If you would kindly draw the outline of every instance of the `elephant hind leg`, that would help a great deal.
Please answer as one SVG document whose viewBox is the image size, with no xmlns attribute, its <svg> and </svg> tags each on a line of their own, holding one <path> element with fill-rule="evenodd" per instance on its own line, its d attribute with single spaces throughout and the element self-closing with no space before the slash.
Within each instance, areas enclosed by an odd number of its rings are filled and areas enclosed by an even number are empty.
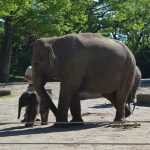
<svg viewBox="0 0 150 150">
<path fill-rule="evenodd" d="M 127 104 L 127 100 L 129 93 L 130 93 L 133 82 L 135 71 L 134 65 L 133 65 L 129 68 L 127 69 L 131 71 L 125 73 L 123 79 L 122 77 L 122 82 L 120 82 L 120 86 L 118 86 L 118 88 L 116 90 L 116 114 L 115 121 L 120 121 L 124 120 L 124 118 L 129 116 L 131 113 L 130 109 Z M 128 61 L 127 63 L 129 63 Z"/>
<path fill-rule="evenodd" d="M 131 112 L 127 104 L 125 104 L 125 100 L 126 102 L 125 98 L 122 98 L 118 96 L 117 98 L 117 93 L 115 90 L 113 93 L 109 94 L 102 94 L 102 96 L 103 96 L 109 100 L 113 105 L 116 109 L 116 114 L 115 121 L 120 121 L 124 120 L 124 116 L 125 118 L 131 115 Z"/>
<path fill-rule="evenodd" d="M 113 103 L 113 104 L 116 109 L 116 115 L 114 121 L 124 121 L 125 117 L 125 105 L 124 100 L 125 102 L 124 98 L 118 95 L 117 96 L 117 92 L 115 98 L 116 99 L 114 99 L 112 103 Z"/>
<path fill-rule="evenodd" d="M 126 99 L 124 96 L 123 98 L 117 99 L 117 103 L 115 105 L 116 111 L 116 115 L 114 120 L 117 121 L 124 121 L 124 119 L 131 115 L 131 111 L 127 104 L 126 103 Z"/>
<path fill-rule="evenodd" d="M 125 119 L 125 109 L 123 105 L 121 104 L 119 107 L 117 104 L 116 109 L 116 115 L 114 121 L 124 121 Z"/>
<path fill-rule="evenodd" d="M 104 96 L 106 98 L 112 103 L 116 110 L 116 115 L 114 121 L 124 121 L 126 111 L 125 113 L 125 97 L 124 99 L 121 95 L 119 96 L 120 95 L 116 92 L 118 91 L 114 91 L 113 93 L 109 94 L 102 94 L 102 96 Z"/>
<path fill-rule="evenodd" d="M 123 87 L 118 90 L 116 90 L 116 99 L 115 104 L 116 112 L 116 116 L 114 120 L 117 121 L 123 121 L 126 117 L 130 116 L 131 112 L 129 106 L 127 104 L 127 100 L 130 90 L 131 85 L 129 83 L 125 83 Z"/>
<path fill-rule="evenodd" d="M 41 119 L 41 125 L 48 125 L 48 121 L 49 109 L 47 108 L 46 107 L 44 111 L 40 111 Z"/>
<path fill-rule="evenodd" d="M 126 103 L 125 108 L 125 118 L 129 117 L 132 113 L 131 114 L 131 109 L 130 108 Z"/>
</svg>

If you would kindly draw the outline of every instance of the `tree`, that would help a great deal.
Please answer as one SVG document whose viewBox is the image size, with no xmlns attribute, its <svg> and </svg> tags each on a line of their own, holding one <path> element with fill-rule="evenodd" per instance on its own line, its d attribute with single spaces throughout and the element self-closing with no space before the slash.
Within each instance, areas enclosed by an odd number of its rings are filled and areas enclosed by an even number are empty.
<svg viewBox="0 0 150 150">
<path fill-rule="evenodd" d="M 150 47 L 146 46 L 147 47 L 142 47 L 136 54 L 135 56 L 137 61 L 137 65 L 138 65 L 142 73 L 142 77 L 145 78 L 149 78 L 150 76 L 150 70 L 149 72 L 150 64 Z"/>
<path fill-rule="evenodd" d="M 45 36 L 58 36 L 70 33 L 87 32 L 95 32 L 116 39 L 118 39 L 126 43 L 131 50 L 136 54 L 143 50 L 145 47 L 149 47 L 150 39 L 150 5 L 149 0 L 125 0 L 127 1 L 121 0 L 61 0 L 1 0 L 0 3 L 1 10 L 0 11 L 0 82 L 4 82 L 8 81 L 10 69 L 10 64 L 13 64 L 14 69 L 18 73 L 21 66 L 20 61 L 19 61 L 24 55 L 29 56 L 29 52 L 31 42 L 35 39 L 39 37 Z M 16 59 L 13 58 L 13 63 L 11 63 L 11 58 L 12 54 L 16 56 Z M 24 69 L 28 66 L 23 65 Z M 29 57 L 27 59 L 29 62 Z"/>
<path fill-rule="evenodd" d="M 21 0 L 23 1 L 17 0 L 1 0 L 0 3 L 0 7 L 2 8 L 0 11 L 0 18 L 3 19 L 4 23 L 3 25 L 4 31 L 2 36 L 1 34 L 2 39 L 1 43 L 0 56 L 0 80 L 1 82 L 5 81 L 4 82 L 8 81 L 8 79 L 10 68 L 11 59 L 12 47 L 12 41 L 14 33 L 18 30 L 17 26 L 25 20 L 29 14 L 32 7 L 31 6 L 31 2 L 28 0 Z"/>
<path fill-rule="evenodd" d="M 4 20 L 4 24 L 0 26 L 4 31 L 1 36 L 2 37 L 0 53 L 0 82 L 7 82 L 9 77 L 10 67 L 11 62 L 12 48 L 20 46 L 22 42 L 28 41 L 29 36 L 35 38 L 45 36 L 62 35 L 67 33 L 76 32 L 80 32 L 80 27 L 86 20 L 86 16 L 85 12 L 87 8 L 92 1 L 93 0 L 88 0 L 85 2 L 81 0 L 53 0 L 55 1 L 49 0 L 1 0 L 0 3 L 1 10 L 0 11 L 0 18 Z"/>
<path fill-rule="evenodd" d="M 98 32 L 106 36 L 110 36 L 115 39 L 123 40 L 133 51 L 135 54 L 141 47 L 139 46 L 146 46 L 150 41 L 150 29 L 150 5 L 149 0 L 137 0 L 139 1 L 133 0 L 125 0 L 127 1 L 121 0 L 98 0 L 100 1 L 95 1 L 92 7 L 91 8 L 89 23 L 90 24 L 89 29 L 92 32 Z"/>
</svg>

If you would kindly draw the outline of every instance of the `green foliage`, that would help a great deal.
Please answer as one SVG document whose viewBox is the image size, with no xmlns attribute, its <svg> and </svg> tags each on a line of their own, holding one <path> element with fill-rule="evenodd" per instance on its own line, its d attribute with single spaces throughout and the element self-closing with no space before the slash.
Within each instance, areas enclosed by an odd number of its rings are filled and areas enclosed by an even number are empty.
<svg viewBox="0 0 150 150">
<path fill-rule="evenodd" d="M 26 0 L 1 0 L 0 3 L 1 8 L 0 13 L 0 18 L 4 19 L 5 23 L 9 18 L 10 26 L 13 31 L 11 44 L 13 49 L 12 54 L 11 70 L 11 74 L 18 75 L 22 75 L 27 66 L 31 63 L 31 58 L 28 54 L 27 49 L 29 52 L 30 45 L 34 39 L 43 36 L 58 36 L 63 35 L 68 33 L 79 32 L 83 28 L 85 23 L 87 19 L 86 11 L 93 0 L 88 0 L 85 2 L 82 0 Z M 4 40 L 5 35 L 3 32 L 2 37 Z M 25 46 L 27 48 L 22 48 Z M 4 27 L 1 29 L 5 29 Z M 22 49 L 20 50 L 17 49 Z"/>
<path fill-rule="evenodd" d="M 136 56 L 137 64 L 139 67 L 142 73 L 142 77 L 145 78 L 150 77 L 150 70 L 149 72 L 150 64 L 150 47 L 145 47 L 141 49 L 140 50 L 135 56 Z"/>
<path fill-rule="evenodd" d="M 102 29 L 104 26 L 104 32 L 105 34 L 105 30 L 110 31 L 114 36 L 114 38 L 118 38 L 115 36 L 119 34 L 127 35 L 127 38 L 126 43 L 133 51 L 135 53 L 141 48 L 140 45 L 143 44 L 146 46 L 147 44 L 147 37 L 149 40 L 150 30 L 146 30 L 150 27 L 150 5 L 149 0 L 137 0 L 139 1 L 133 0 L 125 0 L 127 1 L 119 0 L 114 0 L 110 1 L 106 0 L 104 2 L 107 7 L 108 5 L 108 9 L 110 10 L 100 22 L 101 24 L 102 22 L 102 28 L 99 30 L 103 32 L 103 29 Z M 146 38 L 145 36 L 146 34 Z"/>
<path fill-rule="evenodd" d="M 52 36 L 59 35 L 57 36 L 63 35 L 67 33 L 73 33 L 81 31 L 84 27 L 84 25 L 87 21 L 87 16 L 86 12 L 88 8 L 92 2 L 92 0 L 88 0 L 85 2 L 82 0 L 60 0 L 54 1 L 48 0 L 50 1 L 39 1 L 39 2 L 34 4 L 34 10 L 32 18 L 32 25 L 34 30 L 36 30 L 36 34 L 39 36 Z"/>
<path fill-rule="evenodd" d="M 19 49 L 15 55 L 12 55 L 11 71 L 11 74 L 15 76 L 15 75 L 19 75 L 24 76 L 24 74 L 26 70 L 26 69 L 30 64 L 31 66 L 31 55 L 32 57 L 31 51 L 27 50 L 23 50 L 21 49 L 20 51 Z"/>
<path fill-rule="evenodd" d="M 87 32 L 97 32 L 102 35 L 111 37 L 117 39 L 121 40 L 126 43 L 136 56 L 138 61 L 138 65 L 144 64 L 146 66 L 149 62 L 149 56 L 145 61 L 145 57 L 139 57 L 140 55 L 144 56 L 148 54 L 142 51 L 146 47 L 150 48 L 150 5 L 149 0 L 95 0 L 54 0 L 0 0 L 0 19 L 3 19 L 5 21 L 9 20 L 10 26 L 13 29 L 11 46 L 13 50 L 12 53 L 11 74 L 18 75 L 23 75 L 26 68 L 30 64 L 31 60 L 31 52 L 30 45 L 34 39 L 41 37 L 52 36 L 58 36 L 70 33 Z M 6 30 L 4 25 L 5 23 L 0 22 L 0 51 L 2 51 L 2 45 Z"/>
</svg>

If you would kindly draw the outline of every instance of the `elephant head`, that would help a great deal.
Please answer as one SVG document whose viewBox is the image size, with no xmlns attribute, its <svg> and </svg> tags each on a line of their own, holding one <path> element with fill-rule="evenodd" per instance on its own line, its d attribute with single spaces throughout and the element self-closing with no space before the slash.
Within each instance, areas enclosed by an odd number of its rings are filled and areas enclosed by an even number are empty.
<svg viewBox="0 0 150 150">
<path fill-rule="evenodd" d="M 20 118 L 21 112 L 22 107 L 23 107 L 27 106 L 28 101 L 27 103 L 29 95 L 29 93 L 28 92 L 24 92 L 20 97 L 19 99 L 18 108 L 18 120 Z"/>
<path fill-rule="evenodd" d="M 19 99 L 18 114 L 18 120 L 20 117 L 22 107 L 26 107 L 26 113 L 25 111 L 26 117 L 26 122 L 25 127 L 33 127 L 34 125 L 35 119 L 37 115 L 39 112 L 40 104 L 39 100 L 34 92 L 27 92 L 23 93 Z"/>
<path fill-rule="evenodd" d="M 52 74 L 52 70 L 53 70 L 54 63 L 56 59 L 52 46 L 49 43 L 49 46 L 46 40 L 44 43 L 39 40 L 35 41 L 33 44 L 33 48 L 34 52 L 32 58 L 32 69 L 35 70 L 37 71 L 35 72 L 39 72 L 39 70 L 41 74 L 43 74 L 47 75 L 47 70 L 50 70 L 49 71 L 49 73 Z M 43 68 L 44 67 L 45 69 L 44 70 Z M 47 68 L 50 68 L 48 69 L 46 69 Z M 34 71 L 33 72 L 34 74 Z"/>
<path fill-rule="evenodd" d="M 26 114 L 27 112 L 26 121 L 27 119 L 25 127 L 33 127 L 35 122 L 36 117 L 39 112 L 40 107 L 40 103 L 38 98 L 37 97 L 35 93 L 29 93 L 29 95 L 27 103 L 27 108 L 26 112 L 27 110 Z"/>
</svg>

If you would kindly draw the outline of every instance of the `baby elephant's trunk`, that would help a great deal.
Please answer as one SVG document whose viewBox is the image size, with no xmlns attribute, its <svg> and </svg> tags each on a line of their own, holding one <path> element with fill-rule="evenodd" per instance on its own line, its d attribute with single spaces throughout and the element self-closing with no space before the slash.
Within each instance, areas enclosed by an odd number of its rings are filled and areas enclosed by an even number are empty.
<svg viewBox="0 0 150 150">
<path fill-rule="evenodd" d="M 22 107 L 23 107 L 27 106 L 27 102 L 29 95 L 29 93 L 25 92 L 20 96 L 18 106 L 18 120 L 20 118 L 21 112 Z"/>
<path fill-rule="evenodd" d="M 37 98 L 35 93 L 30 93 L 28 100 L 27 109 L 27 118 L 26 116 L 27 121 L 25 125 L 25 127 L 33 127 L 35 123 L 36 117 L 39 112 L 40 104 Z"/>
<path fill-rule="evenodd" d="M 18 120 L 20 118 L 22 106 L 19 104 L 18 109 Z"/>
</svg>

